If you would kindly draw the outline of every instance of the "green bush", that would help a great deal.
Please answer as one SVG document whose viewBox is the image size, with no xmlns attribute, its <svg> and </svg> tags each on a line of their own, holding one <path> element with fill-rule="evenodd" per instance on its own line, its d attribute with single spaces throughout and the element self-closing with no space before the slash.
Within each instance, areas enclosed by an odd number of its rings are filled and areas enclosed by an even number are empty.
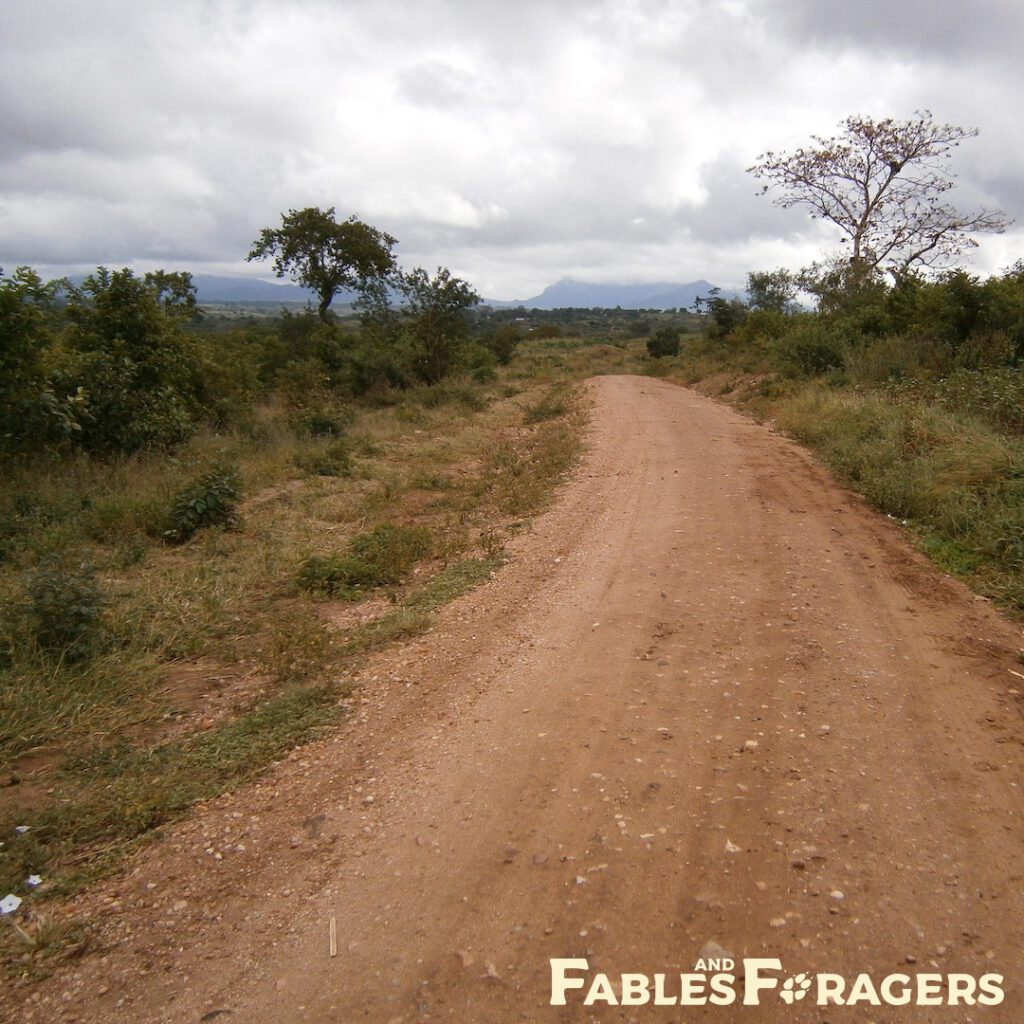
<svg viewBox="0 0 1024 1024">
<path fill-rule="evenodd" d="M 463 378 L 450 378 L 433 385 L 421 385 L 411 388 L 407 392 L 408 402 L 414 402 L 424 408 L 431 409 L 457 405 L 471 411 L 481 411 L 488 405 L 484 394 L 468 380 Z"/>
<path fill-rule="evenodd" d="M 975 371 L 961 369 L 952 373 L 941 382 L 937 390 L 939 399 L 947 406 L 975 415 L 1000 428 L 1024 433 L 1024 368 L 1001 368 Z"/>
<path fill-rule="evenodd" d="M 298 418 L 296 425 L 300 431 L 313 437 L 338 437 L 344 433 L 347 418 L 333 410 L 321 408 L 315 408 L 304 411 Z"/>
<path fill-rule="evenodd" d="M 646 346 L 648 355 L 653 358 L 657 358 L 678 355 L 680 350 L 680 337 L 677 329 L 669 327 L 661 327 L 647 339 Z"/>
<path fill-rule="evenodd" d="M 95 568 L 87 564 L 71 565 L 64 559 L 51 556 L 26 574 L 24 581 L 26 633 L 38 648 L 49 655 L 58 655 L 68 662 L 85 660 L 100 649 L 107 638 L 103 620 L 104 599 L 97 584 Z"/>
<path fill-rule="evenodd" d="M 238 520 L 237 508 L 241 495 L 240 477 L 235 467 L 218 464 L 185 486 L 173 500 L 168 516 L 168 523 L 162 535 L 171 542 L 185 542 L 201 529 L 216 526 L 234 526 Z"/>
<path fill-rule="evenodd" d="M 329 595 L 351 599 L 357 596 L 359 591 L 377 585 L 380 581 L 374 567 L 355 557 L 339 555 L 310 556 L 302 563 L 297 577 L 300 587 L 307 590 L 321 592 Z"/>
<path fill-rule="evenodd" d="M 128 268 L 112 273 L 101 267 L 78 288 L 70 288 L 65 312 L 69 322 L 51 379 L 55 390 L 62 394 L 83 393 L 88 401 L 74 440 L 88 450 L 108 454 L 133 452 L 148 447 L 177 446 L 195 431 L 201 412 L 200 396 L 203 391 L 200 354 L 193 338 L 184 332 L 183 323 L 194 316 L 194 291 L 188 274 L 150 274 L 139 280 Z"/>
<path fill-rule="evenodd" d="M 555 338 L 560 338 L 563 334 L 561 327 L 556 324 L 546 322 L 538 325 L 530 330 L 531 337 L 540 339 Z"/>
<path fill-rule="evenodd" d="M 510 363 L 516 349 L 523 338 L 518 328 L 511 324 L 506 324 L 496 328 L 482 337 L 481 342 L 494 356 L 500 365 L 506 365 Z"/>
<path fill-rule="evenodd" d="M 809 377 L 823 374 L 833 369 L 843 369 L 845 362 L 845 342 L 837 331 L 816 319 L 807 318 L 795 321 L 787 332 L 774 341 L 774 350 L 781 368 L 786 375 L 794 377 Z"/>
<path fill-rule="evenodd" d="M 44 369 L 46 352 L 55 343 L 51 328 L 56 318 L 55 285 L 43 283 L 37 274 L 28 267 L 19 267 L 11 277 L 0 276 L 0 450 L 12 451 L 27 447 L 38 448 L 40 442 L 61 442 L 72 438 L 81 429 L 79 420 L 86 403 L 83 393 L 71 387 L 69 397 L 61 397 L 48 383 Z"/>
<path fill-rule="evenodd" d="M 910 379 L 932 379 L 947 373 L 952 364 L 952 351 L 949 345 L 919 333 L 883 336 L 851 349 L 846 354 L 845 365 L 851 379 L 856 382 L 871 384 Z"/>
</svg>

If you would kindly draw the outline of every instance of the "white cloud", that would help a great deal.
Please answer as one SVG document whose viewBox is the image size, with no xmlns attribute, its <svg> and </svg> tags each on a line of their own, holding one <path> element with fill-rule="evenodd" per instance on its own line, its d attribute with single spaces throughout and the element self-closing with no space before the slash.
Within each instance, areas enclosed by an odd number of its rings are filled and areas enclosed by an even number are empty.
<svg viewBox="0 0 1024 1024">
<path fill-rule="evenodd" d="M 0 266 L 28 262 L 47 267 L 156 261 L 190 269 L 240 269 L 252 238 L 287 209 L 317 204 L 356 214 L 397 237 L 405 265 L 448 265 L 494 297 L 526 297 L 559 277 L 741 281 L 748 269 L 810 261 L 829 239 L 798 212 L 774 210 L 743 171 L 762 150 L 797 146 L 813 134 L 828 135 L 846 114 L 906 117 L 919 107 L 983 132 L 956 156 L 964 200 L 1021 212 L 1024 144 L 1014 120 L 1022 73 L 1009 55 L 1023 20 L 1015 4 L 849 3 L 844 0 L 637 0 L 499 3 L 494 0 L 354 0 L 343 5 L 313 0 L 183 0 L 179 3 L 41 0 L 8 7 L 0 47 L 0 89 L 15 99 L 0 115 Z M 1011 262 L 1020 234 L 984 241 L 976 266 L 988 271 Z"/>
</svg>

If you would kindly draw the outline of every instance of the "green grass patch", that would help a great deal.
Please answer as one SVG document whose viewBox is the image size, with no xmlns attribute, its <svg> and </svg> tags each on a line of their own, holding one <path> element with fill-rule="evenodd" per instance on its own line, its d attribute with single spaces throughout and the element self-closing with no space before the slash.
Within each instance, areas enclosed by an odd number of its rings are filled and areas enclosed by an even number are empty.
<svg viewBox="0 0 1024 1024">
<path fill-rule="evenodd" d="M 49 895 L 73 892 L 96 877 L 113 861 L 109 854 L 184 813 L 194 803 L 233 788 L 257 776 L 269 763 L 314 735 L 318 729 L 336 720 L 342 712 L 340 701 L 346 691 L 338 686 L 318 685 L 297 688 L 259 704 L 235 720 L 183 740 L 140 750 L 123 741 L 68 761 L 61 774 L 58 800 L 35 811 L 25 808 L 0 820 L 0 835 L 4 835 L 4 847 L 0 851 L 0 889 L 20 892 L 27 874 L 43 874 Z M 91 855 L 106 851 L 105 865 Z M 16 826 L 27 826 L 27 831 L 16 832 Z"/>
<path fill-rule="evenodd" d="M 503 558 L 498 556 L 483 558 L 468 558 L 447 566 L 438 573 L 426 584 L 420 587 L 407 597 L 404 603 L 407 608 L 430 611 L 443 605 L 463 595 L 489 579 L 494 571 L 503 564 Z"/>
<path fill-rule="evenodd" d="M 528 406 L 524 414 L 524 424 L 531 425 L 564 416 L 571 410 L 571 392 L 563 384 L 550 388 L 535 402 Z"/>
<path fill-rule="evenodd" d="M 343 555 L 309 556 L 299 569 L 298 582 L 302 588 L 327 594 L 338 598 L 352 600 L 369 588 L 401 582 L 417 561 L 429 553 L 431 545 L 430 531 L 426 527 L 380 524 L 371 531 L 356 535 L 349 543 L 349 552 Z"/>
</svg>

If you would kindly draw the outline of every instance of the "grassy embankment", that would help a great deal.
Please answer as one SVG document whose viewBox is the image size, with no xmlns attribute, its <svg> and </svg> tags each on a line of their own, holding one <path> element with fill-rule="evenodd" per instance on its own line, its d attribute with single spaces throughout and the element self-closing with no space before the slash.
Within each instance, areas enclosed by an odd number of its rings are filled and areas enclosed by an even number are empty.
<svg viewBox="0 0 1024 1024">
<path fill-rule="evenodd" d="M 435 609 L 492 576 L 501 564 L 504 540 L 543 507 L 578 454 L 584 412 L 558 357 L 526 352 L 489 384 L 458 381 L 399 392 L 334 410 L 345 425 L 340 436 L 316 437 L 295 428 L 288 410 L 266 405 L 244 431 L 200 435 L 176 453 L 109 460 L 29 458 L 7 476 L 0 585 L 5 635 L 0 694 L 0 892 L 24 897 L 16 928 L 4 929 L 0 941 L 14 974 L 32 976 L 87 943 L 89 929 L 60 915 L 60 899 L 116 868 L 127 853 L 196 803 L 233 789 L 344 716 L 360 663 L 374 649 L 430 629 Z M 220 463 L 237 467 L 243 498 L 225 526 L 201 529 L 186 543 L 167 543 L 168 511 L 185 481 Z M 40 635 L 39 616 L 51 615 L 70 636 L 88 635 L 90 650 L 57 658 L 24 638 Z M 29 874 L 43 877 L 38 889 L 25 886 Z"/>
<path fill-rule="evenodd" d="M 659 374 L 695 387 L 770 421 L 813 449 L 839 478 L 866 497 L 878 508 L 906 525 L 926 553 L 945 571 L 963 577 L 975 590 L 1016 612 L 1024 611 L 1024 369 L 1017 367 L 964 367 L 937 348 L 919 340 L 882 338 L 839 353 L 842 365 L 815 373 L 799 368 L 786 338 L 748 337 L 738 339 L 692 340 L 677 358 L 660 360 Z"/>
</svg>

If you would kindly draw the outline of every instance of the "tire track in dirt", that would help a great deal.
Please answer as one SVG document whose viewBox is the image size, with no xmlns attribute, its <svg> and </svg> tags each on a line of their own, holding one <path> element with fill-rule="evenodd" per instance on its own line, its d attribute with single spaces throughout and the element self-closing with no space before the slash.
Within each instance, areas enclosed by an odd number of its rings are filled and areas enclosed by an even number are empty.
<svg viewBox="0 0 1024 1024">
<path fill-rule="evenodd" d="M 830 481 L 802 449 L 690 391 L 647 378 L 603 377 L 588 384 L 594 406 L 587 459 L 552 509 L 515 546 L 513 561 L 495 581 L 447 607 L 433 632 L 374 659 L 351 721 L 330 738 L 296 752 L 258 785 L 215 802 L 142 854 L 131 874 L 80 898 L 78 909 L 102 922 L 110 950 L 45 983 L 9 1018 L 27 1021 L 362 1021 L 833 1021 L 980 1021 L 1018 1024 L 1022 1018 L 1022 727 L 1012 674 L 1020 631 L 924 562 L 889 523 Z M 1008 997 L 999 1008 L 819 1008 L 770 1000 L 760 1007 L 551 1007 L 549 957 L 586 956 L 593 971 L 686 973 L 709 940 L 739 957 L 780 957 L 786 971 L 1003 973 Z M 339 956 L 328 957 L 328 921 L 337 920 Z"/>
</svg>

